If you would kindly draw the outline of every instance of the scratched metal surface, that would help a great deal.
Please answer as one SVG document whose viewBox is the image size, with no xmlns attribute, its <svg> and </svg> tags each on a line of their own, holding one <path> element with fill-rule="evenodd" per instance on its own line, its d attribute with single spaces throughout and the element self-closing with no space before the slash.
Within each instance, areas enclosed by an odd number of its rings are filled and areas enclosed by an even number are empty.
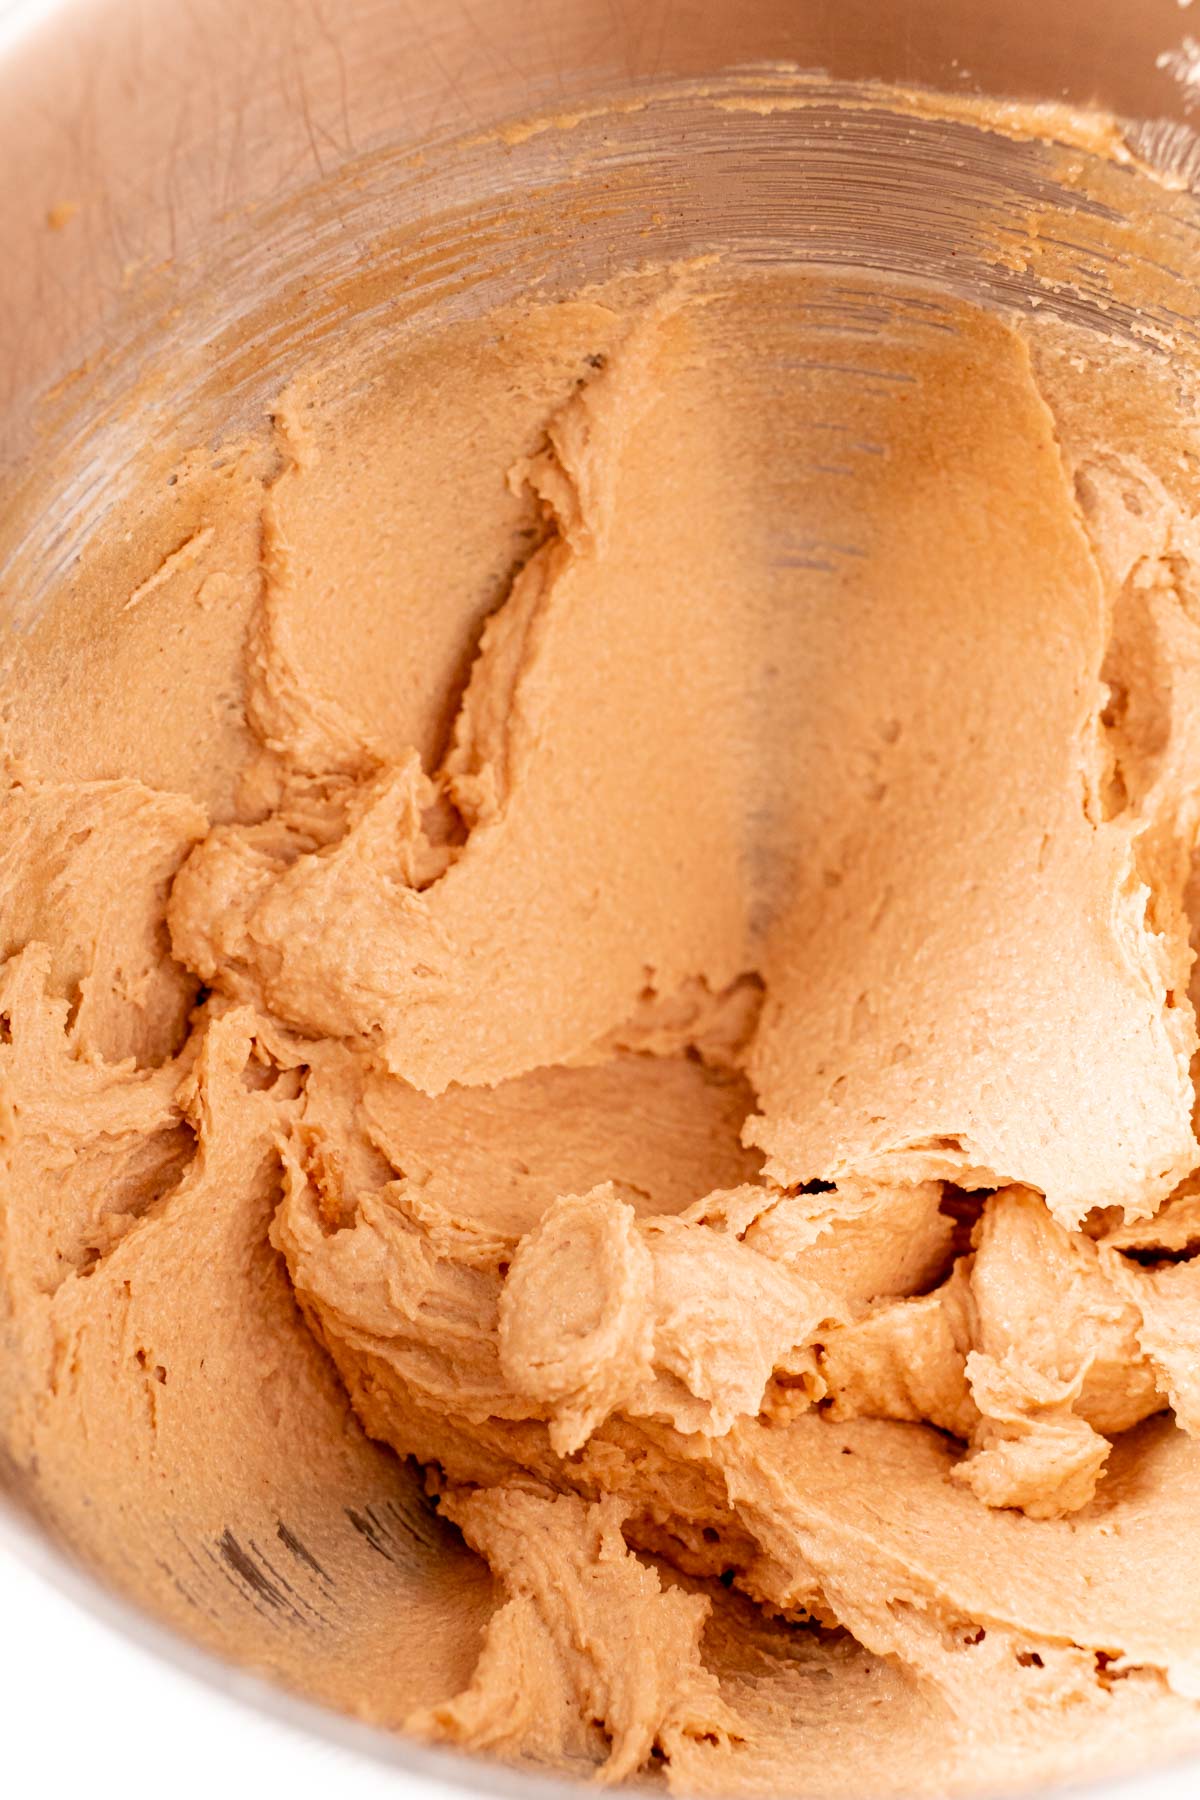
<svg viewBox="0 0 1200 1800">
<path fill-rule="evenodd" d="M 629 262 L 718 250 L 749 265 L 806 264 L 914 277 L 1001 306 L 1037 305 L 1132 340 L 1158 329 L 1198 337 L 1188 221 L 1172 224 L 1140 298 L 1136 266 L 1116 285 L 1105 246 L 1115 204 L 1066 191 L 1052 145 L 1003 140 L 956 119 L 901 117 L 862 82 L 883 79 L 969 92 L 1104 103 L 1136 121 L 1129 137 L 1142 156 L 1190 176 L 1195 152 L 1187 123 L 1200 97 L 1176 0 L 739 0 L 257 0 L 59 0 L 41 21 L 0 24 L 0 614 L 15 629 L 34 616 L 135 471 L 146 435 L 173 428 L 207 439 L 259 422 L 270 394 L 327 338 L 424 329 L 530 291 L 566 292 Z M 426 1570 L 463 1560 L 409 1475 L 391 1465 L 313 1524 L 245 1505 L 205 1540 L 136 1547 L 169 1588 L 215 1620 L 259 1621 L 264 1668 L 280 1638 L 312 1640 L 314 1657 L 336 1655 L 363 1608 L 403 1605 Z M 2 1527 L 11 1543 L 86 1606 L 192 1674 L 407 1773 L 410 1787 L 520 1795 L 567 1790 L 429 1750 L 336 1717 L 195 1649 L 100 1590 L 15 1511 Z M 1018 251 L 1031 214 L 1063 213 L 1064 283 L 1036 292 L 1020 257 L 996 259 L 1006 232 Z M 780 61 L 826 74 L 796 110 L 754 111 L 779 95 Z M 848 276 L 838 324 L 890 329 Z M 577 116 L 568 127 L 497 138 L 495 127 L 540 111 Z M 26 1482 L 0 1467 L 0 1487 L 37 1506 Z M 1170 1774 L 1124 1791 L 1177 1793 Z"/>
<path fill-rule="evenodd" d="M 0 613 L 18 627 L 25 624 L 134 474 L 148 431 L 182 430 L 194 443 L 261 426 L 272 396 L 327 338 L 339 341 L 438 325 L 532 291 L 565 293 L 650 256 L 663 261 L 713 250 L 753 266 L 797 263 L 911 277 L 997 305 L 1031 305 L 1133 339 L 1157 328 L 1197 342 L 1193 222 L 1164 228 L 1157 297 L 1141 302 L 1135 251 L 1115 289 L 1107 240 L 1120 206 L 1065 187 L 1053 144 L 1009 141 L 954 119 L 901 117 L 861 86 L 826 83 L 799 109 L 765 113 L 787 83 L 763 71 L 638 89 L 632 110 L 613 109 L 509 143 L 483 132 L 462 134 L 418 155 L 397 142 L 356 157 L 303 191 L 303 206 L 290 183 L 251 206 L 222 208 L 197 248 L 179 226 L 151 252 L 139 236 L 115 291 L 86 301 L 64 276 L 75 323 L 51 356 L 45 305 L 34 305 L 0 370 L 22 388 L 0 420 Z M 1050 292 L 1017 259 L 998 260 L 997 244 L 1022 245 L 1031 214 L 1061 212 L 1064 283 Z M 80 200 L 80 217 L 37 247 L 43 259 L 84 252 L 91 208 Z M 36 405 L 26 394 L 31 368 L 46 360 L 50 399 Z M 83 191 L 63 180 L 44 192 L 69 196 Z"/>
<path fill-rule="evenodd" d="M 1132 119 L 1185 122 L 1196 92 L 1168 62 L 1183 29 L 1173 0 L 877 0 L 750 0 L 735 7 L 696 0 L 342 0 L 94 0 L 60 0 L 7 51 L 0 123 L 0 237 L 7 249 L 0 272 L 0 446 L 9 461 L 27 442 L 27 401 L 123 324 L 138 273 L 216 258 L 252 209 L 269 207 L 375 153 L 436 146 L 545 106 L 569 108 L 616 89 L 632 92 L 781 60 L 844 80 L 883 79 L 976 91 L 1109 104 Z M 80 208 L 73 230 L 47 234 L 45 217 L 62 201 Z M 565 143 L 546 158 L 571 158 Z"/>
</svg>

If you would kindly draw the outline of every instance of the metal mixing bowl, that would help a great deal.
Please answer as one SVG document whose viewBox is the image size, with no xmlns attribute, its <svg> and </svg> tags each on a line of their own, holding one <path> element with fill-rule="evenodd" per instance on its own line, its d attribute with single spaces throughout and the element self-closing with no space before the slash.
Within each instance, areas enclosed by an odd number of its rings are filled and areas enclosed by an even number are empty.
<svg viewBox="0 0 1200 1800">
<path fill-rule="evenodd" d="M 949 105 L 903 115 L 873 83 L 1104 107 L 1130 121 L 1129 145 L 1186 186 L 1196 165 L 1187 114 L 1200 97 L 1200 48 L 1191 53 L 1178 0 L 591 0 L 56 0 L 0 10 L 0 613 L 17 630 L 36 618 L 137 472 L 147 439 L 170 429 L 203 443 L 258 426 L 281 383 L 329 337 L 427 328 L 529 292 L 566 292 L 632 262 L 719 249 L 747 262 L 838 265 L 930 279 L 998 305 L 1045 305 L 1105 332 L 1132 335 L 1165 304 L 1161 268 L 1140 307 L 1136 262 L 1117 291 L 1097 288 L 1082 223 L 1079 273 L 1047 295 L 1020 264 L 985 254 L 979 220 L 1010 216 L 1018 240 L 1033 207 L 1070 209 L 1047 143 L 987 134 Z M 203 1651 L 152 1620 L 178 1621 L 176 1546 L 131 1540 L 119 1600 L 73 1565 L 89 1548 L 0 1444 L 6 1534 L 22 1554 L 113 1623 L 200 1676 L 397 1769 L 415 1793 L 568 1791 L 349 1723 L 314 1702 L 337 1696 L 269 1605 L 250 1660 L 289 1691 L 221 1664 L 222 1646 L 255 1637 L 256 1576 L 224 1544 L 209 1591 Z M 423 1508 L 416 1475 L 389 1462 L 380 1495 L 340 1495 L 321 1529 L 366 1596 L 384 1582 L 399 1620 L 431 1570 L 464 1557 Z M 231 1487 L 226 1496 L 228 1540 L 239 1546 L 264 1541 L 254 1501 Z M 1200 262 L 1166 271 L 1182 292 L 1169 322 L 1193 329 L 1186 298 Z M 813 72 L 801 106 L 768 108 L 798 70 Z M 556 122 L 533 132 L 496 130 L 538 114 Z M 1168 1772 L 1137 1792 L 1184 1792 Z M 355 1607 L 347 1605 L 344 1650 L 350 1656 Z"/>
</svg>

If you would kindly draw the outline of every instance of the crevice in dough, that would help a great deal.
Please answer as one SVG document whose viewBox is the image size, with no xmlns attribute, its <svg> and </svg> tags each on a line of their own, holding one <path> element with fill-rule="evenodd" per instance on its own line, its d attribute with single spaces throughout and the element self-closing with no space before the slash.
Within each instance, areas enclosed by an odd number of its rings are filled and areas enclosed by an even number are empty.
<svg viewBox="0 0 1200 1800">
<path fill-rule="evenodd" d="M 176 950 L 204 981 L 273 1012 L 301 1031 L 340 1035 L 334 1013 L 347 1014 L 351 1032 L 389 1057 L 398 1013 L 419 1007 L 421 982 L 444 983 L 445 948 L 435 892 L 449 871 L 473 862 L 473 839 L 502 821 L 517 770 L 539 752 L 538 724 L 524 697 L 539 678 L 540 646 L 559 599 L 560 580 L 575 558 L 592 556 L 606 541 L 610 465 L 650 396 L 649 376 L 661 314 L 679 305 L 672 297 L 634 319 L 619 358 L 579 386 L 548 426 L 545 448 L 516 466 L 509 478 L 537 493 L 545 514 L 545 541 L 515 569 L 506 598 L 485 623 L 441 767 L 429 777 L 414 753 L 391 765 L 340 704 L 303 679 L 291 642 L 287 603 L 291 550 L 272 501 L 280 486 L 305 468 L 312 453 L 303 434 L 290 426 L 281 439 L 289 459 L 268 490 L 263 513 L 263 600 L 251 652 L 247 715 L 267 755 L 248 774 L 247 795 L 271 809 L 262 823 L 218 828 L 196 852 L 174 885 L 168 917 Z M 296 944 L 282 921 L 297 903 L 308 912 L 361 914 L 356 934 L 365 940 L 367 915 L 385 920 L 405 962 L 376 979 L 364 968 L 339 979 L 318 936 Z M 603 397 L 616 382 L 626 402 L 614 410 Z M 415 944 L 405 958 L 405 923 Z"/>
<path fill-rule="evenodd" d="M 1183 1244 L 1176 1247 L 1154 1246 L 1124 1248 L 1121 1253 L 1125 1259 L 1142 1267 L 1151 1270 L 1166 1266 L 1188 1262 L 1200 1254 L 1200 1236 L 1189 1237 Z"/>
</svg>

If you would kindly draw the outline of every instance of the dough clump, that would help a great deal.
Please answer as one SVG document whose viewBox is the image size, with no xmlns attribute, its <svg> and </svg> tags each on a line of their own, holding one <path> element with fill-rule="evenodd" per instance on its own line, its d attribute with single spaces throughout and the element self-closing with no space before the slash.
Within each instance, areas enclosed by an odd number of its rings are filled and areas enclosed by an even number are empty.
<svg viewBox="0 0 1200 1800">
<path fill-rule="evenodd" d="M 68 1492 L 81 1465 L 81 1417 L 139 1443 L 146 1403 L 203 1495 L 199 1412 L 172 1414 L 177 1368 L 211 1359 L 210 1381 L 254 1382 L 256 1416 L 291 1432 L 295 1456 L 366 1469 L 371 1439 L 421 1463 L 436 1506 L 495 1577 L 472 1671 L 406 1714 L 429 1737 L 617 1782 L 657 1764 L 684 1790 L 768 1789 L 809 1712 L 832 1734 L 880 1705 L 879 1750 L 854 1738 L 864 1782 L 948 1781 L 970 1743 L 975 1779 L 1072 1766 L 1073 1746 L 1195 1730 L 1200 1683 L 1200 1582 L 1187 1555 L 1200 1495 L 1200 1236 L 1189 903 L 1200 802 L 1200 532 L 1185 488 L 1132 433 L 1108 443 L 1070 337 L 879 286 L 873 328 L 813 337 L 836 297 L 819 281 L 716 269 L 682 270 L 466 334 L 442 351 L 462 390 L 411 421 L 387 382 L 339 407 L 314 377 L 280 399 L 270 466 L 243 465 L 204 514 L 205 539 L 139 605 L 222 606 L 239 573 L 223 532 L 248 493 L 261 514 L 261 569 L 239 620 L 242 687 L 221 781 L 178 792 L 92 756 L 86 779 L 13 750 L 0 811 L 0 1065 L 5 1203 L 6 1443 Z M 192 1266 L 208 1300 L 179 1331 L 174 1362 L 144 1335 Z M 424 538 L 377 553 L 371 520 L 409 484 L 426 512 Z M 495 379 L 495 417 L 463 436 L 471 370 L 509 370 L 510 338 L 530 375 Z M 101 1372 L 138 1340 L 137 1407 Z M 477 506 L 440 480 L 459 456 L 481 470 Z M 266 1307 L 291 1348 L 266 1349 Z"/>
</svg>

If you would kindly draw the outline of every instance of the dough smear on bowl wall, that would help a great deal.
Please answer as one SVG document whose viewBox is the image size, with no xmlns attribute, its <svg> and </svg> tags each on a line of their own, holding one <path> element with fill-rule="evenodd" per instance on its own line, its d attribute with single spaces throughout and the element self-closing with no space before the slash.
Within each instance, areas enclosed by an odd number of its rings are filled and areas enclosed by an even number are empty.
<svg viewBox="0 0 1200 1800">
<path fill-rule="evenodd" d="M 639 254 L 541 279 L 519 261 L 466 304 L 394 306 L 408 272 L 450 255 L 414 238 L 380 290 L 361 270 L 308 346 L 231 322 L 221 354 L 249 370 L 223 430 L 220 385 L 184 361 L 178 429 L 132 450 L 29 625 L 5 639 L 0 859 L 0 1357 L 5 1465 L 48 1526 L 108 1581 L 213 1650 L 370 1722 L 545 1771 L 714 1793 L 967 1791 L 1141 1764 L 1200 1738 L 1200 1573 L 1187 1551 L 1200 1501 L 1200 1229 L 1191 983 L 1200 797 L 1200 528 L 1190 196 L 1133 157 L 1112 121 L 877 95 L 844 114 L 999 143 L 1039 178 L 1018 206 L 977 213 L 965 281 L 951 240 L 870 268 L 835 250 L 804 257 L 648 230 Z M 688 98 L 718 133 L 806 119 L 811 88 L 764 83 Z M 510 130 L 514 159 L 547 137 L 582 157 L 629 113 Z M 458 242 L 495 223 L 465 210 Z"/>
</svg>

